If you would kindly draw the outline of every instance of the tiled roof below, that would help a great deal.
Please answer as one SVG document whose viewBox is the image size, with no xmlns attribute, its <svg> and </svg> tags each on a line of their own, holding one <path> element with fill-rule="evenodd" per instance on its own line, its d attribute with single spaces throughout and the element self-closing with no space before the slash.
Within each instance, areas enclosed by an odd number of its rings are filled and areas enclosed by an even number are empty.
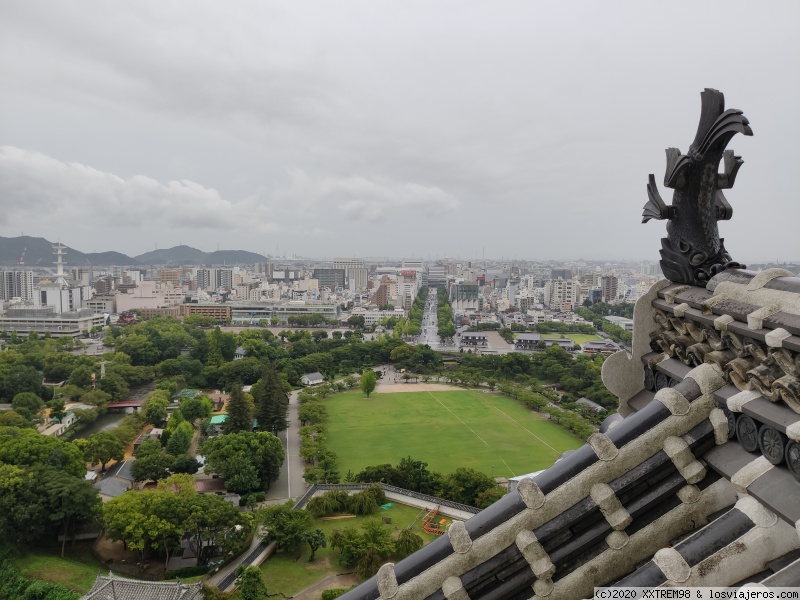
<svg viewBox="0 0 800 600">
<path fill-rule="evenodd" d="M 202 598 L 202 583 L 184 584 L 177 582 L 154 582 L 134 580 L 115 576 L 109 572 L 108 576 L 99 575 L 91 589 L 80 600 L 190 600 Z"/>
</svg>

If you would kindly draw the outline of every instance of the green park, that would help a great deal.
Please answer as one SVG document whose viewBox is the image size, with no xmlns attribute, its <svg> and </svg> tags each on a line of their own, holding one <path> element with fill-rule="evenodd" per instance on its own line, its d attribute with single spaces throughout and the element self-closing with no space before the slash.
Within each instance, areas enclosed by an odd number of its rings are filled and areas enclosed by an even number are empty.
<svg viewBox="0 0 800 600">
<path fill-rule="evenodd" d="M 49 583 L 60 598 L 72 600 L 88 590 L 101 568 L 136 577 L 179 577 L 183 583 L 212 575 L 220 556 L 241 556 L 258 530 L 279 545 L 275 556 L 247 576 L 277 592 L 292 596 L 311 583 L 347 569 L 356 575 L 346 586 L 373 575 L 385 560 L 397 561 L 434 538 L 419 529 L 420 509 L 396 505 L 385 511 L 386 497 L 364 503 L 362 493 L 336 499 L 313 497 L 302 511 L 264 501 L 287 455 L 276 433 L 288 429 L 287 393 L 297 390 L 300 448 L 305 483 L 383 483 L 483 509 L 500 499 L 506 489 L 495 481 L 545 469 L 567 450 L 579 448 L 617 401 L 599 381 L 603 357 L 574 356 L 557 346 L 529 354 L 438 353 L 427 345 L 407 343 L 402 336 L 419 329 L 425 297 L 421 292 L 403 325 L 368 340 L 356 324 L 344 333 L 305 329 L 274 334 L 264 327 L 225 333 L 206 318 L 191 316 L 182 321 L 162 317 L 106 330 L 102 357 L 82 353 L 83 344 L 72 339 L 6 334 L 0 360 L 0 398 L 11 406 L 0 413 L 1 529 L 0 593 Z M 239 506 L 201 490 L 215 476 L 225 480 L 225 490 L 242 498 Z M 387 365 L 402 375 L 392 386 L 376 382 L 376 367 Z M 605 408 L 593 414 L 575 402 L 587 396 Z M 303 374 L 321 373 L 327 383 L 303 387 Z M 183 543 L 193 554 L 183 563 L 170 565 Z M 114 416 L 112 428 L 95 432 L 92 425 Z M 99 542 L 71 541 L 85 530 L 87 536 L 102 534 Z M 131 473 L 108 472 L 127 458 Z M 141 407 L 130 414 L 114 413 L 119 404 Z M 198 453 L 205 457 L 204 474 L 196 477 Z M 139 526 L 146 519 L 158 519 L 158 528 Z M 86 477 L 87 469 L 102 482 L 96 487 Z M 161 431 L 161 439 L 148 439 L 153 427 Z M 201 543 L 204 538 L 219 540 L 214 546 Z M 446 298 L 439 310 L 447 318 Z"/>
<path fill-rule="evenodd" d="M 439 391 L 376 393 L 367 399 L 359 390 L 334 395 L 329 401 L 328 446 L 337 456 L 341 471 L 359 472 L 366 466 L 386 463 L 395 464 L 405 456 L 424 457 L 430 470 L 446 473 L 461 467 L 471 468 L 489 475 L 511 477 L 533 472 L 550 466 L 564 451 L 581 447 L 583 441 L 511 398 L 478 390 L 446 390 Z M 407 384 L 412 391 L 415 384 Z"/>
</svg>

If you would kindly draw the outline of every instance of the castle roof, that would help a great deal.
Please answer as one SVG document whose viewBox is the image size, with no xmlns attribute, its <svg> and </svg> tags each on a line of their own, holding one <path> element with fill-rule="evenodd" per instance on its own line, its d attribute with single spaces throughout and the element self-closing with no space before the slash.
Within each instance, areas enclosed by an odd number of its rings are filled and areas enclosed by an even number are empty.
<svg viewBox="0 0 800 600">
<path fill-rule="evenodd" d="M 136 580 L 116 576 L 109 572 L 108 576 L 99 575 L 91 589 L 80 600 L 191 600 L 202 597 L 201 591 L 202 583 L 184 584 L 179 581 L 171 582 L 156 582 Z"/>
<path fill-rule="evenodd" d="M 705 287 L 660 282 L 637 302 L 634 314 L 633 357 L 621 351 L 605 360 L 603 381 L 620 399 L 620 411 L 580 448 L 534 477 L 525 479 L 502 499 L 406 559 L 383 566 L 376 576 L 341 597 L 347 600 L 400 599 L 525 599 L 533 597 L 591 598 L 594 586 L 685 586 L 800 586 L 800 539 L 796 525 L 800 520 L 800 445 L 800 279 L 777 269 L 756 273 L 735 268 L 714 276 Z"/>
</svg>

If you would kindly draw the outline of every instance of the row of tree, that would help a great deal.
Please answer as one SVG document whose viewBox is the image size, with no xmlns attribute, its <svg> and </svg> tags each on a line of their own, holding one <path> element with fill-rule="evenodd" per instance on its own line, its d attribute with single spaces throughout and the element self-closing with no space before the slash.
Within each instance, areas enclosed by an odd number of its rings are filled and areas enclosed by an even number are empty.
<svg viewBox="0 0 800 600">
<path fill-rule="evenodd" d="M 585 319 L 593 323 L 594 327 L 606 333 L 614 340 L 620 343 L 630 344 L 632 337 L 632 332 L 625 330 L 617 325 L 606 320 L 605 316 L 621 316 L 627 318 L 632 318 L 634 305 L 631 303 L 609 304 L 605 303 L 596 303 L 592 305 L 576 308 L 576 312 Z"/>
<path fill-rule="evenodd" d="M 338 483 L 340 478 L 336 454 L 328 449 L 326 436 L 327 430 L 328 412 L 324 400 L 333 390 L 329 384 L 324 384 L 313 388 L 308 388 L 298 393 L 298 417 L 301 423 L 300 435 L 301 443 L 299 452 L 306 464 L 304 472 L 304 478 L 308 484 L 319 483 Z M 348 378 L 348 384 L 342 384 L 352 388 L 356 378 Z M 337 389 L 342 386 L 336 385 Z"/>
<path fill-rule="evenodd" d="M 430 471 L 426 462 L 414 459 L 410 456 L 402 459 L 396 467 L 389 464 L 374 465 L 367 467 L 355 475 L 348 473 L 346 481 L 365 483 L 383 483 L 430 495 L 479 508 L 486 508 L 504 495 L 504 491 L 492 478 L 485 474 L 470 468 L 460 468 L 451 473 L 445 474 Z"/>
<path fill-rule="evenodd" d="M 454 338 L 456 330 L 454 325 L 452 311 L 449 302 L 448 294 L 446 288 L 437 288 L 437 323 L 438 325 L 437 334 L 442 340 Z"/>
</svg>

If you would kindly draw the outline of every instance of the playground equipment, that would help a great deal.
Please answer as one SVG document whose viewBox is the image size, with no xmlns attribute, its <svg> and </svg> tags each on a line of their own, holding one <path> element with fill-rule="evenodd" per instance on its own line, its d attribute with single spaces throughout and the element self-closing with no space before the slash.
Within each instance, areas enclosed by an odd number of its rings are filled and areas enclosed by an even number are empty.
<svg viewBox="0 0 800 600">
<path fill-rule="evenodd" d="M 429 511 L 423 520 L 422 529 L 426 532 L 435 535 L 441 535 L 447 531 L 448 519 L 441 519 L 435 523 L 434 520 L 439 512 L 439 508 L 438 504 L 436 507 Z"/>
<path fill-rule="evenodd" d="M 430 510 L 426 507 L 420 510 L 420 511 L 415 517 L 411 524 L 408 525 L 406 529 L 410 531 L 417 522 L 422 516 L 427 514 Z"/>
</svg>

